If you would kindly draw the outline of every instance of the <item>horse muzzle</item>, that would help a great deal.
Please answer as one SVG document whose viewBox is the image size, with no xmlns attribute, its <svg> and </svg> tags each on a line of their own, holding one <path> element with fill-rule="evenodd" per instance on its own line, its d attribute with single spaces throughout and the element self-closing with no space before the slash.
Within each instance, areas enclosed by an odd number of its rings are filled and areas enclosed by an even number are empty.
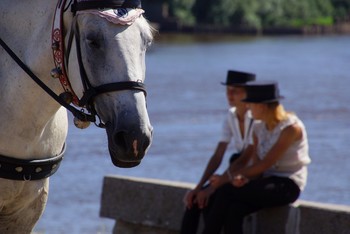
<svg viewBox="0 0 350 234">
<path fill-rule="evenodd" d="M 129 168 L 134 167 L 140 164 L 148 149 L 152 141 L 152 133 L 153 129 L 150 125 L 142 128 L 132 127 L 118 127 L 108 122 L 106 125 L 106 129 L 108 137 L 108 145 L 111 158 L 112 161 L 115 166 L 123 168 Z"/>
</svg>

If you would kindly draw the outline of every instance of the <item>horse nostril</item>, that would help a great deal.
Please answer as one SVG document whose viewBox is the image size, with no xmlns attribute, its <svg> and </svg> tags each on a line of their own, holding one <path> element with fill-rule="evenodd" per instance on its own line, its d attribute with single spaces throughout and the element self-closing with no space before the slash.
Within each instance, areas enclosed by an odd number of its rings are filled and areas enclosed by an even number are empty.
<svg viewBox="0 0 350 234">
<path fill-rule="evenodd" d="M 123 131 L 121 131 L 116 133 L 114 139 L 116 144 L 120 147 L 125 151 L 127 151 L 126 133 Z"/>
<path fill-rule="evenodd" d="M 115 133 L 114 132 L 113 143 L 119 150 L 120 151 L 133 155 L 135 157 L 142 158 L 149 147 L 151 143 L 152 135 L 152 131 L 150 136 L 146 134 L 138 133 L 134 131 L 128 131 L 122 130 Z"/>
</svg>

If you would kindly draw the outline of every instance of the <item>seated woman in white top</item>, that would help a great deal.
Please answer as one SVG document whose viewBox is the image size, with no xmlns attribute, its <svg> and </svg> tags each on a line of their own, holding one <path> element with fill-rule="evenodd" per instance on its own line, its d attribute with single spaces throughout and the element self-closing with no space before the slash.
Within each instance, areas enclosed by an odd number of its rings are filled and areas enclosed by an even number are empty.
<svg viewBox="0 0 350 234">
<path fill-rule="evenodd" d="M 245 147 L 252 143 L 252 126 L 253 120 L 249 111 L 248 111 L 245 103 L 241 102 L 242 99 L 246 97 L 246 92 L 244 87 L 247 82 L 255 80 L 255 75 L 251 73 L 229 70 L 227 73 L 226 82 L 221 83 L 226 86 L 226 95 L 230 108 L 224 122 L 222 130 L 222 134 L 215 151 L 211 157 L 196 187 L 187 194 L 184 199 L 186 204 L 186 209 L 183 216 L 181 227 L 181 234 L 192 234 L 197 233 L 198 224 L 201 213 L 205 215 L 210 208 L 209 201 L 212 200 L 213 196 L 207 189 L 208 180 L 220 166 L 227 148 L 230 142 L 233 143 L 233 148 L 232 156 L 230 161 L 236 160 Z"/>
<path fill-rule="evenodd" d="M 246 87 L 247 93 L 247 97 L 242 101 L 246 102 L 253 115 L 253 118 L 261 121 L 254 124 L 253 129 L 253 134 L 254 144 L 247 147 L 242 156 L 231 165 L 224 175 L 213 175 L 210 180 L 210 186 L 215 193 L 215 197 L 207 218 L 205 227 L 204 234 L 220 234 L 223 227 L 225 234 L 233 233 L 238 234 L 243 233 L 242 226 L 244 217 L 248 214 L 267 207 L 280 206 L 294 202 L 299 196 L 306 184 L 307 174 L 307 165 L 311 161 L 309 156 L 308 149 L 307 133 L 303 124 L 295 114 L 285 111 L 279 100 L 283 97 L 280 96 L 278 86 L 276 82 L 248 82 Z M 252 158 L 259 158 L 252 164 L 247 164 Z"/>
</svg>

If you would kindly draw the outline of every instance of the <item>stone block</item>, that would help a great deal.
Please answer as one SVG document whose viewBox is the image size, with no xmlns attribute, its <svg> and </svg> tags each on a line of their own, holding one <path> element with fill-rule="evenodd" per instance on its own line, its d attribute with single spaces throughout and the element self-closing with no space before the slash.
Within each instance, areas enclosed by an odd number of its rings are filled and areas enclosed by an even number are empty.
<svg viewBox="0 0 350 234">
<path fill-rule="evenodd" d="M 100 215 L 104 217 L 116 220 L 116 225 L 113 232 L 115 234 L 177 234 L 179 231 L 184 211 L 183 197 L 187 191 L 195 186 L 194 184 L 160 180 L 110 175 L 104 178 L 103 189 L 102 193 Z M 251 234 L 350 234 L 350 206 L 345 206 L 303 201 L 298 201 L 292 205 L 265 209 L 246 217 L 244 225 L 244 234 Z M 202 221 L 199 228 L 203 227 Z"/>
<path fill-rule="evenodd" d="M 150 226 L 160 228 L 165 228 L 171 230 L 178 230 L 180 226 L 184 210 L 184 206 L 182 199 L 187 191 L 194 186 L 193 184 L 151 179 L 134 178 L 130 177 L 114 176 L 106 176 L 104 179 L 100 213 L 101 216 L 111 218 L 117 220 L 121 220 L 140 225 Z"/>
<path fill-rule="evenodd" d="M 350 207 L 348 206 L 336 205 L 305 201 L 301 201 L 300 204 L 300 234 L 318 234 L 322 233 L 326 234 L 330 233 L 339 234 L 350 234 Z"/>
<path fill-rule="evenodd" d="M 299 228 L 298 230 L 300 220 L 300 216 L 299 209 L 297 204 L 288 205 L 279 207 L 268 208 L 261 210 L 256 213 L 256 221 L 254 225 L 254 234 L 267 234 L 265 233 L 274 234 L 299 234 Z"/>
</svg>

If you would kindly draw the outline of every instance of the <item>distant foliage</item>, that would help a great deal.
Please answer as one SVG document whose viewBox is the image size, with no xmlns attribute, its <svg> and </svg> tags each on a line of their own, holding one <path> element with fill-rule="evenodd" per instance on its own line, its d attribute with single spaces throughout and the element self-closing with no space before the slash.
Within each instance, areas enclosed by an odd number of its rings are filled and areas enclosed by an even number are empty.
<svg viewBox="0 0 350 234">
<path fill-rule="evenodd" d="M 181 23 L 189 25 L 193 25 L 196 21 L 196 20 L 192 12 L 192 8 L 196 0 L 170 0 L 169 6 L 173 16 L 176 17 L 179 21 Z"/>
<path fill-rule="evenodd" d="M 350 0 L 331 0 L 331 2 L 334 8 L 333 17 L 335 20 L 336 21 L 350 21 Z"/>
<path fill-rule="evenodd" d="M 235 12 L 239 11 L 239 2 L 230 0 L 196 0 L 193 9 L 193 13 L 198 23 L 209 24 L 221 24 L 225 26 L 231 25 L 232 20 L 232 16 L 236 13 Z"/>
<path fill-rule="evenodd" d="M 333 23 L 332 17 L 333 11 L 333 7 L 330 0 L 290 0 L 286 1 L 282 0 L 273 0 L 269 1 L 261 1 L 260 7 L 257 13 L 260 17 L 263 27 L 299 27 L 305 25 L 311 25 L 315 24 L 320 25 L 329 25 Z"/>
<path fill-rule="evenodd" d="M 307 25 L 331 25 L 337 21 L 349 20 L 350 12 L 350 0 L 168 0 L 173 15 L 183 24 L 210 24 L 242 28 L 250 28 L 259 29 L 267 27 L 299 27 Z"/>
</svg>

